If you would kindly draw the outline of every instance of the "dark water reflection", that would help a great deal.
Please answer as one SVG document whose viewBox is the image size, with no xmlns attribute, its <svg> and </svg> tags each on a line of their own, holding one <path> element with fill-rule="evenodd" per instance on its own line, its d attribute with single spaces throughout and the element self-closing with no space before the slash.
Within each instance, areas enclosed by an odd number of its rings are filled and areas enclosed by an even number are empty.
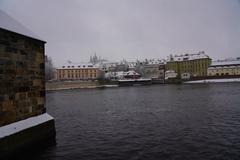
<svg viewBox="0 0 240 160">
<path fill-rule="evenodd" d="M 145 159 L 149 160 L 154 159 L 188 160 L 229 159 L 240 159 L 240 84 L 211 84 L 209 85 L 160 85 L 124 88 L 104 89 L 68 90 L 64 91 L 50 92 L 47 95 L 47 111 L 56 118 L 57 140 L 57 145 L 46 149 L 43 153 L 36 155 L 39 159 L 61 160 L 74 159 L 100 160 L 113 159 L 131 159 L 129 160 Z"/>
</svg>

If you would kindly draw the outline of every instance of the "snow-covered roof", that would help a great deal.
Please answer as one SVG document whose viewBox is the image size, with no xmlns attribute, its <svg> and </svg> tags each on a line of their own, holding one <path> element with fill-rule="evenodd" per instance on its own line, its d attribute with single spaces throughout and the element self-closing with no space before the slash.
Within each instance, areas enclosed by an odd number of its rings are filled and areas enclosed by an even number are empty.
<svg viewBox="0 0 240 160">
<path fill-rule="evenodd" d="M 133 69 L 134 68 L 136 67 L 136 62 L 127 62 L 128 67 Z"/>
<path fill-rule="evenodd" d="M 134 76 L 132 75 L 137 76 L 135 75 L 139 76 L 140 74 L 132 70 L 131 70 L 127 72 L 124 72 L 124 74 L 130 76 Z"/>
<path fill-rule="evenodd" d="M 97 66 L 92 64 L 93 63 L 74 63 L 70 62 L 72 63 L 67 63 L 62 65 L 57 68 L 58 69 L 77 69 L 77 68 L 81 69 L 86 68 L 84 69 L 95 68 L 99 68 Z"/>
<path fill-rule="evenodd" d="M 200 52 L 192 54 L 177 55 L 173 56 L 168 58 L 168 61 L 186 61 L 191 60 L 202 59 L 209 58 L 209 56 L 205 54 L 205 53 L 204 51 L 200 51 Z"/>
<path fill-rule="evenodd" d="M 32 31 L 28 29 L 23 25 L 10 16 L 4 12 L 0 10 L 0 28 L 13 32 L 29 37 L 35 39 L 42 41 L 45 41 L 40 38 L 34 33 Z"/>
<path fill-rule="evenodd" d="M 147 64 L 145 65 L 150 64 L 148 65 L 155 64 L 163 64 L 167 61 L 164 59 L 146 59 L 144 60 L 137 60 L 138 63 Z"/>
<path fill-rule="evenodd" d="M 148 62 L 148 64 L 162 64 L 166 61 L 163 59 L 150 59 Z"/>
<path fill-rule="evenodd" d="M 118 63 L 116 62 L 104 62 L 102 63 L 98 63 L 97 66 L 99 66 L 100 68 L 104 68 L 102 67 L 107 68 L 112 67 L 116 67 Z"/>
<path fill-rule="evenodd" d="M 226 68 L 224 69 L 228 69 L 232 68 L 233 69 L 237 67 L 235 66 L 229 65 L 225 65 L 217 66 L 219 65 L 215 66 L 211 66 L 207 69 L 210 70 L 221 69 Z M 240 63 L 239 66 L 240 68 Z"/>
<path fill-rule="evenodd" d="M 230 59 L 222 60 L 212 61 L 211 66 L 217 66 L 232 65 L 240 65 L 240 58 L 235 58 L 237 59 Z"/>
<path fill-rule="evenodd" d="M 111 73 L 116 75 L 116 77 L 128 76 L 132 76 L 135 75 L 136 76 L 140 76 L 140 74 L 132 70 L 126 72 L 122 71 L 115 72 Z"/>
</svg>

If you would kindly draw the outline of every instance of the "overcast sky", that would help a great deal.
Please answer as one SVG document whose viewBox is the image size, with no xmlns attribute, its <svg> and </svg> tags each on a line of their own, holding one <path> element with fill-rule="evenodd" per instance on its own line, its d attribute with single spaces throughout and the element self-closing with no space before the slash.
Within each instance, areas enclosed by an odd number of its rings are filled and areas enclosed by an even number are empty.
<svg viewBox="0 0 240 160">
<path fill-rule="evenodd" d="M 69 60 L 77 62 L 88 61 L 90 56 L 96 52 L 97 55 L 109 60 L 116 61 L 123 59 L 132 60 L 148 58 L 165 58 L 170 54 L 192 53 L 203 50 L 212 58 L 240 57 L 240 0 L 0 0 L 0 9 L 4 11 L 37 34 L 38 36 L 47 41 L 46 48 L 46 54 L 51 56 L 55 64 L 59 65 Z"/>
</svg>

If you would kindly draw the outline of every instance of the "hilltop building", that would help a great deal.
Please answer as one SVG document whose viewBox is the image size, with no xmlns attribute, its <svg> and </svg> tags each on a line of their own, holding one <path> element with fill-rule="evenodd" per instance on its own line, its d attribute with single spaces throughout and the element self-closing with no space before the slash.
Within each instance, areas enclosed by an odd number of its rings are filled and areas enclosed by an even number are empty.
<svg viewBox="0 0 240 160">
<path fill-rule="evenodd" d="M 96 66 L 90 63 L 68 63 L 66 64 L 61 66 L 57 68 L 57 80 L 95 80 L 99 78 L 101 74 L 100 69 Z"/>
<path fill-rule="evenodd" d="M 106 73 L 111 72 L 116 70 L 117 63 L 115 62 L 110 62 L 104 61 L 106 62 L 101 62 L 95 65 L 103 72 Z"/>
<path fill-rule="evenodd" d="M 202 51 L 195 54 L 188 54 L 180 55 L 170 56 L 166 64 L 166 71 L 170 70 L 176 72 L 178 76 L 178 78 L 185 79 L 187 79 L 187 77 L 202 77 L 207 76 L 207 70 L 211 63 L 211 57 L 210 59 L 208 55 L 206 55 L 204 51 Z"/>
<path fill-rule="evenodd" d="M 212 63 L 209 67 L 207 71 L 208 76 L 240 76 L 240 56 L 239 58 L 233 59 L 220 60 L 214 61 Z"/>
<path fill-rule="evenodd" d="M 107 61 L 106 59 L 102 59 L 101 57 L 96 55 L 96 53 L 92 56 L 90 56 L 89 64 L 90 63 L 92 63 L 94 65 L 104 62 L 108 62 Z"/>
</svg>

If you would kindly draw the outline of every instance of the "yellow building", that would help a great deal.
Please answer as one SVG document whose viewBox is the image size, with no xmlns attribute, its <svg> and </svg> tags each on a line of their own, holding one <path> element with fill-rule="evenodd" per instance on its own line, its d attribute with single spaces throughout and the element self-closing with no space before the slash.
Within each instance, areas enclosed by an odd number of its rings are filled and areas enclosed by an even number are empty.
<svg viewBox="0 0 240 160">
<path fill-rule="evenodd" d="M 227 75 L 234 76 L 239 76 L 240 74 L 240 58 L 236 58 L 238 59 L 226 60 L 224 60 L 214 61 L 208 69 L 208 76 L 229 76 Z"/>
<path fill-rule="evenodd" d="M 180 76 L 186 74 L 191 75 L 189 76 L 194 77 L 207 76 L 207 70 L 211 63 L 211 60 L 208 55 L 206 55 L 203 51 L 195 54 L 191 54 L 179 55 L 173 56 L 168 59 L 166 66 L 166 71 L 171 70 L 176 72 L 178 76 Z"/>
<path fill-rule="evenodd" d="M 100 72 L 99 68 L 95 66 L 92 64 L 74 64 L 70 63 L 66 65 L 63 65 L 57 69 L 57 80 L 95 80 L 99 78 L 100 76 Z"/>
</svg>

